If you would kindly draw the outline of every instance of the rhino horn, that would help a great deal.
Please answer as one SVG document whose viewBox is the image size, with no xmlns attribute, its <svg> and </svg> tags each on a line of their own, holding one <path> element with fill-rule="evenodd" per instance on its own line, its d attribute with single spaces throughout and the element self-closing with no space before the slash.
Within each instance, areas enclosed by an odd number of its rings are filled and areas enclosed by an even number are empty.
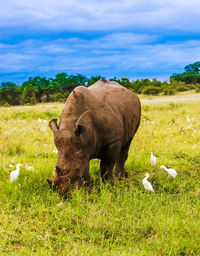
<svg viewBox="0 0 200 256">
<path fill-rule="evenodd" d="M 49 184 L 50 187 L 52 188 L 55 184 L 55 180 L 53 179 L 48 178 L 46 179 Z"/>
<path fill-rule="evenodd" d="M 57 123 L 57 119 L 53 119 L 49 122 L 49 126 L 53 132 L 57 131 L 59 128 Z"/>
</svg>

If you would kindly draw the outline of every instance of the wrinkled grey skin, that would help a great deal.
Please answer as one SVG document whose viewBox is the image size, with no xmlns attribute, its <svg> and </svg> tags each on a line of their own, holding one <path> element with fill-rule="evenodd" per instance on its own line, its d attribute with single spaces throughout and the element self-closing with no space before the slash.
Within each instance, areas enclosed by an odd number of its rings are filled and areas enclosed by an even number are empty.
<svg viewBox="0 0 200 256">
<path fill-rule="evenodd" d="M 100 165 L 100 172 L 103 179 L 112 179 L 114 165 L 115 167 L 115 175 L 119 177 L 127 177 L 124 165 L 127 158 L 130 144 L 140 124 L 141 110 L 140 102 L 137 96 L 132 92 L 123 87 L 116 82 L 111 82 L 101 79 L 94 84 L 87 88 L 80 86 L 75 88 L 69 96 L 64 106 L 60 121 L 58 126 L 56 119 L 51 120 L 49 125 L 53 132 L 55 144 L 58 150 L 58 159 L 56 165 L 56 177 L 52 179 L 47 178 L 49 185 L 54 187 L 64 193 L 79 187 L 84 184 L 88 185 L 90 181 L 89 166 L 90 159 L 97 158 L 101 160 Z"/>
</svg>

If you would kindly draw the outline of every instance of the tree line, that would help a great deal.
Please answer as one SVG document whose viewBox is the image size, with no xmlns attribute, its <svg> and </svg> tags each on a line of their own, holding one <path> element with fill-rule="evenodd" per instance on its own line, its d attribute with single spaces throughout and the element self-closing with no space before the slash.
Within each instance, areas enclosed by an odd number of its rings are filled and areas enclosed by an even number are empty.
<svg viewBox="0 0 200 256">
<path fill-rule="evenodd" d="M 64 102 L 70 93 L 75 87 L 79 86 L 83 86 L 87 87 L 94 83 L 103 77 L 99 75 L 88 78 L 82 74 L 70 75 L 64 72 L 56 74 L 55 78 L 47 78 L 38 76 L 34 77 L 30 77 L 28 80 L 17 86 L 15 83 L 9 82 L 2 82 L 0 86 L 0 105 L 25 105 L 29 104 L 31 105 L 42 102 Z M 149 94 L 156 95 L 161 93 L 165 95 L 170 95 L 174 94 L 179 91 L 185 91 L 194 89 L 198 92 L 200 92 L 200 62 L 196 62 L 185 67 L 185 72 L 177 74 L 173 74 L 170 78 L 169 82 L 166 81 L 162 82 L 156 79 L 149 80 L 148 78 L 130 81 L 129 78 L 112 78 L 108 80 L 112 81 L 116 81 L 125 87 L 129 89 L 138 94 Z"/>
</svg>

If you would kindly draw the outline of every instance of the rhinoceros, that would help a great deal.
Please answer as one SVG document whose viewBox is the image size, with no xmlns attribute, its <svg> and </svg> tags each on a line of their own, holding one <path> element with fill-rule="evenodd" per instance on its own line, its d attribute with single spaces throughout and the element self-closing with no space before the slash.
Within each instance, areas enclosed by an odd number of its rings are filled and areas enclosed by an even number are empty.
<svg viewBox="0 0 200 256">
<path fill-rule="evenodd" d="M 115 81 L 109 81 L 102 79 L 88 87 L 78 86 L 73 90 L 67 99 L 63 109 L 59 124 L 57 124 L 57 119 L 53 119 L 48 123 L 53 132 L 55 144 L 58 150 L 58 157 L 56 165 L 56 174 L 53 179 L 47 178 L 49 185 L 59 190 L 64 194 L 75 188 L 79 188 L 83 184 L 87 185 L 90 183 L 89 164 L 90 160 L 96 158 L 100 159 L 100 171 L 102 179 L 107 179 L 112 180 L 113 176 L 113 170 L 115 165 L 115 175 L 120 178 L 128 176 L 124 166 L 126 160 L 127 160 L 129 148 L 132 140 L 140 124 L 141 112 L 141 106 L 139 98 L 131 91 L 125 88 Z"/>
</svg>

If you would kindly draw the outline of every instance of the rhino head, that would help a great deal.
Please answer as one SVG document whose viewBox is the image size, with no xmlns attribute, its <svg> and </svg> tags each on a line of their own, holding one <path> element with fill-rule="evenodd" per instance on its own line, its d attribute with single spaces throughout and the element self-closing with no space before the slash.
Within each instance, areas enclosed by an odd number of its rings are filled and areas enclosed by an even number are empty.
<svg viewBox="0 0 200 256">
<path fill-rule="evenodd" d="M 89 173 L 89 167 L 90 153 L 92 148 L 93 142 L 93 136 L 94 131 L 91 119 L 88 110 L 79 117 L 76 122 L 72 117 L 70 122 L 62 119 L 60 123 L 64 122 L 67 125 L 62 125 L 58 126 L 57 119 L 52 119 L 49 123 L 49 125 L 54 134 L 54 141 L 56 146 L 58 150 L 58 157 L 56 165 L 56 174 L 54 179 L 47 178 L 49 185 L 54 188 L 65 194 L 71 190 L 78 188 L 84 183 L 89 183 L 90 178 Z"/>
</svg>

